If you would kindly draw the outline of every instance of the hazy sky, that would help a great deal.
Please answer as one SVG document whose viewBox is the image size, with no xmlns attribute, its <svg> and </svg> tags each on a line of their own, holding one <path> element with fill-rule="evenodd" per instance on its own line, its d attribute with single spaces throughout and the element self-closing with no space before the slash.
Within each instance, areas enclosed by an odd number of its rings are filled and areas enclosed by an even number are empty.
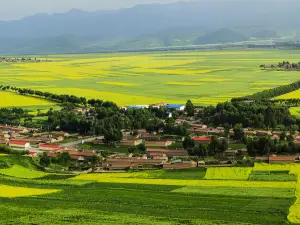
<svg viewBox="0 0 300 225">
<path fill-rule="evenodd" d="M 176 2 L 180 0 L 0 0 L 0 20 L 7 20 L 18 19 L 29 15 L 33 15 L 37 13 L 43 13 L 64 12 L 74 8 L 90 11 L 122 8 L 127 7 L 131 7 L 138 4 L 159 3 L 165 3 Z"/>
</svg>

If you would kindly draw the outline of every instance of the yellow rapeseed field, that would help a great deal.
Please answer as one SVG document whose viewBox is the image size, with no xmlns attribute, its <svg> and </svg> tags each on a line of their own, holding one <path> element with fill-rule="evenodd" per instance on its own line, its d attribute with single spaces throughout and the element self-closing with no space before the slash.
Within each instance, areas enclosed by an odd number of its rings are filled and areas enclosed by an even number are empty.
<svg viewBox="0 0 300 225">
<path fill-rule="evenodd" d="M 271 50 L 262 52 L 254 50 L 244 51 L 221 50 L 223 51 L 183 51 L 140 53 L 125 53 L 66 55 L 58 55 L 50 56 L 53 62 L 27 63 L 10 63 L 0 64 L 0 84 L 31 88 L 36 90 L 47 91 L 59 94 L 69 94 L 91 98 L 97 98 L 116 102 L 119 106 L 139 104 L 149 104 L 159 102 L 178 103 L 183 104 L 189 99 L 196 104 L 212 105 L 229 100 L 233 97 L 245 96 L 262 90 L 298 81 L 298 73 L 287 73 L 283 71 L 266 71 L 259 68 L 261 62 L 270 64 L 285 60 L 294 61 L 298 53 L 291 55 L 283 51 Z M 29 100 L 25 101 L 6 96 L 6 101 L 0 103 L 0 107 L 43 105 L 35 103 Z"/>
<path fill-rule="evenodd" d="M 119 104 L 119 106 L 123 106 L 132 104 L 134 101 L 134 104 L 145 104 L 145 102 L 150 103 L 156 103 L 162 100 L 167 100 L 163 98 L 155 98 L 151 97 L 139 96 L 131 94 L 121 94 L 109 92 L 105 92 L 86 89 L 74 88 L 47 88 L 45 89 L 40 89 L 42 90 L 59 94 L 73 94 L 80 93 L 80 96 L 85 97 L 89 99 L 94 98 L 99 98 L 104 100 L 116 102 L 121 102 L 118 100 L 122 99 L 122 105 Z M 168 101 L 172 103 L 177 103 L 181 101 Z"/>
<path fill-rule="evenodd" d="M 300 116 L 300 107 L 292 107 L 289 109 L 291 114 L 296 116 Z"/>
<path fill-rule="evenodd" d="M 293 164 L 275 164 L 259 163 L 255 163 L 255 165 L 253 169 L 253 171 L 290 171 L 293 166 Z"/>
<path fill-rule="evenodd" d="M 105 183 L 122 183 L 145 184 L 167 185 L 182 186 L 188 186 L 221 187 L 221 186 L 226 187 L 226 186 L 233 187 L 260 187 L 287 188 L 294 188 L 297 182 L 270 182 L 250 181 L 216 180 L 188 180 L 166 179 L 149 179 L 126 177 L 120 177 L 120 175 L 116 175 L 114 178 L 114 174 L 83 174 L 71 179 L 80 180 L 88 180 Z"/>
<path fill-rule="evenodd" d="M 4 197 L 11 198 L 15 197 L 34 196 L 53 193 L 60 191 L 57 189 L 43 189 L 31 188 L 19 187 L 4 185 L 0 185 L 0 197 Z"/>
<path fill-rule="evenodd" d="M 295 203 L 291 206 L 289 211 L 288 220 L 293 223 L 299 224 L 300 222 L 300 165 L 298 164 L 294 164 L 291 168 L 290 173 L 292 174 L 296 174 L 298 178 L 296 186 L 296 192 L 295 190 L 296 199 Z"/>
<path fill-rule="evenodd" d="M 14 93 L 6 92 L 1 92 L 0 90 L 0 107 L 14 107 L 33 106 L 40 106 L 53 105 L 54 103 L 52 102 L 37 98 L 19 95 Z"/>
<path fill-rule="evenodd" d="M 114 81 L 110 82 L 106 81 L 107 82 L 97 82 L 100 84 L 114 85 L 119 86 L 134 86 L 138 85 L 138 84 L 123 82 L 112 82 Z"/>
<path fill-rule="evenodd" d="M 221 168 L 215 167 L 217 168 L 208 168 L 206 171 L 205 179 L 218 179 L 223 180 L 221 179 L 230 180 L 247 180 L 252 171 L 252 168 L 246 167 L 233 167 Z"/>
<path fill-rule="evenodd" d="M 277 99 L 289 99 L 296 98 L 300 98 L 300 90 L 296 90 L 298 91 L 291 92 L 281 96 L 274 98 Z"/>
<path fill-rule="evenodd" d="M 198 86 L 203 84 L 204 83 L 196 82 L 168 82 L 165 84 L 172 85 L 178 85 L 181 86 L 179 85 L 188 86 Z"/>
</svg>

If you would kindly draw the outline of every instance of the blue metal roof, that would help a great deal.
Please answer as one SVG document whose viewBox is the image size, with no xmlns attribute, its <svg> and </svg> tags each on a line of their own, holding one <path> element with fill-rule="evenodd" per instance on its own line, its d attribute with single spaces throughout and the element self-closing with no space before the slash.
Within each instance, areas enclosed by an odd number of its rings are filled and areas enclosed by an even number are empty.
<svg viewBox="0 0 300 225">
<path fill-rule="evenodd" d="M 166 107 L 171 108 L 176 108 L 174 109 L 179 108 L 180 108 L 184 106 L 185 105 L 177 104 L 167 104 Z"/>
</svg>

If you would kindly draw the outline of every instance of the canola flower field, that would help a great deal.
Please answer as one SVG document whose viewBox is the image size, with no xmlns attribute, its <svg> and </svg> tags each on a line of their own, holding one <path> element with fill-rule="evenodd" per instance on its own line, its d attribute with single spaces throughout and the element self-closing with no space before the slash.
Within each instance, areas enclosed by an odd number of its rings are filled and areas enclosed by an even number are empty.
<svg viewBox="0 0 300 225">
<path fill-rule="evenodd" d="M 34 161 L 27 158 L 7 155 L 0 157 L 0 184 L 0 224 L 86 224 L 90 225 L 103 224 L 137 224 L 176 225 L 181 224 L 216 225 L 261 225 L 270 224 L 274 225 L 293 224 L 300 224 L 300 188 L 299 184 L 300 168 L 298 164 L 281 165 L 255 164 L 254 168 L 246 167 L 215 168 L 167 171 L 163 170 L 121 173 L 85 174 L 76 175 L 64 174 L 51 174 L 38 171 L 34 171 Z M 295 176 L 299 179 L 291 180 L 273 181 L 274 175 L 287 174 Z M 265 176 L 270 175 L 268 181 L 250 180 L 252 174 Z"/>
<path fill-rule="evenodd" d="M 185 103 L 187 99 L 191 99 L 195 104 L 213 105 L 235 97 L 239 97 L 277 86 L 294 82 L 299 79 L 299 71 L 280 71 L 262 70 L 258 67 L 262 64 L 275 64 L 280 61 L 287 60 L 294 62 L 299 62 L 300 51 L 268 50 L 262 50 L 183 51 L 144 53 L 127 53 L 72 55 L 61 55 L 47 56 L 53 62 L 29 63 L 0 63 L 0 83 L 4 85 L 10 85 L 61 94 L 72 94 L 89 98 L 99 98 L 116 102 L 120 106 L 135 104 L 147 104 L 165 101 L 171 103 Z M 24 101 L 25 97 L 6 93 L 0 93 L 0 97 L 6 101 L 0 101 L 0 106 L 29 106 L 46 105 L 51 103 L 41 100 L 31 98 Z"/>
</svg>

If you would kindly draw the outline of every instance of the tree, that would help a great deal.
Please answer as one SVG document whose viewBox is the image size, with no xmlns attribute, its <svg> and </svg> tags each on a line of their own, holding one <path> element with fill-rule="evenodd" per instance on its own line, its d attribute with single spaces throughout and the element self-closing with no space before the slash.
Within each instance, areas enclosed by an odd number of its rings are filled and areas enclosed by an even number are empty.
<svg viewBox="0 0 300 225">
<path fill-rule="evenodd" d="M 185 109 L 189 117 L 190 116 L 194 116 L 194 111 L 195 113 L 193 102 L 192 104 L 191 100 L 188 100 L 186 104 L 186 105 Z"/>
<path fill-rule="evenodd" d="M 210 155 L 217 156 L 219 148 L 219 142 L 218 140 L 214 135 L 211 139 L 211 141 L 208 146 L 208 150 Z"/>
<path fill-rule="evenodd" d="M 286 139 L 287 134 L 286 133 L 284 130 L 280 135 L 280 139 L 281 141 L 285 141 Z"/>
<path fill-rule="evenodd" d="M 56 161 L 60 164 L 64 166 L 68 166 L 70 163 L 72 159 L 71 158 L 70 154 L 67 152 L 63 152 L 62 154 L 58 154 L 57 157 Z"/>
<path fill-rule="evenodd" d="M 120 130 L 116 129 L 107 129 L 109 130 L 105 130 L 104 134 L 104 138 L 107 143 L 116 142 L 121 141 L 123 138 L 122 132 Z"/>
<path fill-rule="evenodd" d="M 189 155 L 192 156 L 197 156 L 203 158 L 207 156 L 207 150 L 205 146 L 201 144 L 199 144 L 199 145 L 192 148 L 188 148 L 187 150 Z"/>
<path fill-rule="evenodd" d="M 144 143 L 140 144 L 137 146 L 137 148 L 139 151 L 139 152 L 144 154 L 145 153 L 147 149 Z"/>
<path fill-rule="evenodd" d="M 220 155 L 225 152 L 228 148 L 228 142 L 224 139 L 223 139 L 219 142 L 218 151 L 218 152 Z"/>
<path fill-rule="evenodd" d="M 47 153 L 44 152 L 42 156 L 40 158 L 40 165 L 43 167 L 49 167 L 50 163 L 50 159 L 47 154 Z"/>
<path fill-rule="evenodd" d="M 184 149 L 187 149 L 195 147 L 195 143 L 194 139 L 193 139 L 189 136 L 188 136 L 184 138 L 183 145 Z"/>
<path fill-rule="evenodd" d="M 90 158 L 92 159 L 90 160 L 93 167 L 94 167 L 99 163 L 100 159 L 100 157 L 98 156 L 94 155 Z"/>
<path fill-rule="evenodd" d="M 244 135 L 244 131 L 242 125 L 243 124 L 239 124 L 235 125 L 235 126 L 233 130 L 234 134 L 234 139 L 237 140 L 241 141 L 242 140 Z"/>
</svg>

